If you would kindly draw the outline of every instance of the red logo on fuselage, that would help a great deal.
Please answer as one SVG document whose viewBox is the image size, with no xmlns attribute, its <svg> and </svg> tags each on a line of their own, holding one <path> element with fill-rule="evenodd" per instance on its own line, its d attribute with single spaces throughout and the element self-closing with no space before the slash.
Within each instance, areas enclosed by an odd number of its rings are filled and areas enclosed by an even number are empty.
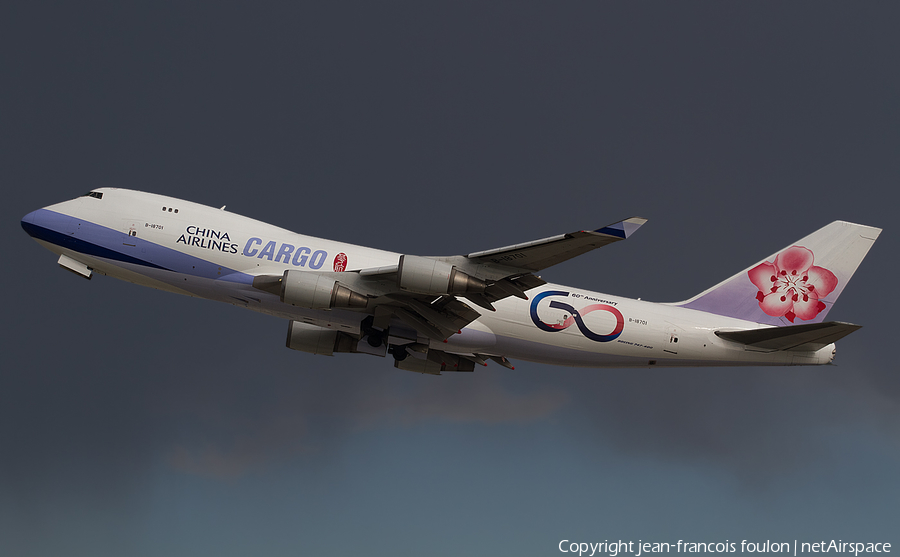
<svg viewBox="0 0 900 557">
<path fill-rule="evenodd" d="M 340 253 L 335 256 L 333 267 L 335 272 L 343 272 L 347 267 L 348 258 L 345 253 Z"/>
</svg>

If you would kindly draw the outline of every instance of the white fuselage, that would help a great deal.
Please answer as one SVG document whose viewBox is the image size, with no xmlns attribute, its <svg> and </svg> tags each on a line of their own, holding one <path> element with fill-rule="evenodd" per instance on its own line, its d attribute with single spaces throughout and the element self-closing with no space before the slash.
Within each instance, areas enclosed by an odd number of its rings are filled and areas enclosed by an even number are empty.
<svg viewBox="0 0 900 557">
<path fill-rule="evenodd" d="M 347 331 L 358 329 L 362 314 L 351 310 L 308 310 L 283 303 L 278 296 L 252 287 L 253 278 L 260 275 L 280 275 L 286 270 L 347 272 L 396 265 L 401 254 L 306 236 L 222 210 L 164 196 L 105 187 L 102 199 L 83 197 L 46 207 L 24 217 L 23 224 L 41 232 L 33 237 L 54 253 L 67 255 L 102 274 L 167 291 L 226 302 L 278 317 Z M 528 291 L 528 301 L 512 297 L 495 302 L 496 312 L 476 308 L 482 316 L 444 342 L 430 340 L 433 348 L 449 352 L 484 354 L 567 366 L 610 367 L 825 364 L 833 360 L 834 344 L 813 352 L 781 351 L 754 351 L 714 335 L 716 328 L 755 329 L 760 324 L 669 305 L 635 300 L 557 285 L 548 284 Z M 575 308 L 581 319 L 573 319 L 566 307 Z"/>
</svg>

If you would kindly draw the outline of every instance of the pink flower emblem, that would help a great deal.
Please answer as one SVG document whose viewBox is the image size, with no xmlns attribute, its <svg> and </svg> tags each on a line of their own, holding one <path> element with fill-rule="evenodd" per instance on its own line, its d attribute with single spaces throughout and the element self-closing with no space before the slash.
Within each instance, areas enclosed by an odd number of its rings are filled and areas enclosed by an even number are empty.
<svg viewBox="0 0 900 557">
<path fill-rule="evenodd" d="M 833 291 L 838 282 L 837 277 L 829 270 L 813 265 L 814 255 L 811 250 L 800 246 L 792 246 L 776 256 L 774 263 L 764 262 L 755 267 L 748 272 L 749 278 L 759 290 L 756 296 L 760 307 L 766 314 L 775 317 L 785 316 L 792 324 L 795 318 L 810 320 L 816 317 L 826 306 L 821 300 Z"/>
</svg>

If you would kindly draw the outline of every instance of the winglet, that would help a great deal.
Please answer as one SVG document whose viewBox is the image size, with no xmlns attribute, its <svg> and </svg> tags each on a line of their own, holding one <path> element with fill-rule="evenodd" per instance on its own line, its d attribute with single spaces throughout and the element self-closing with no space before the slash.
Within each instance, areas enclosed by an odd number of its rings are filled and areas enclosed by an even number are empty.
<svg viewBox="0 0 900 557">
<path fill-rule="evenodd" d="M 626 239 L 640 227 L 647 222 L 647 219 L 639 217 L 633 217 L 604 227 L 595 231 L 596 232 L 621 238 Z"/>
</svg>

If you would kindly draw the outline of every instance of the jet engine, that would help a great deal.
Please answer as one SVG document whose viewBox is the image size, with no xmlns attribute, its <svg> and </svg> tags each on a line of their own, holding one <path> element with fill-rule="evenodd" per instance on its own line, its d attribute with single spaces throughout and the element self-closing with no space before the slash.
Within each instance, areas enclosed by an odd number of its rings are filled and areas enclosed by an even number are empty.
<svg viewBox="0 0 900 557">
<path fill-rule="evenodd" d="M 367 297 L 351 290 L 329 277 L 310 272 L 287 270 L 282 277 L 280 297 L 283 302 L 293 305 L 310 309 L 351 308 L 366 308 L 368 301 Z"/>
<path fill-rule="evenodd" d="M 450 264 L 424 257 L 409 255 L 401 255 L 398 269 L 398 284 L 401 289 L 415 293 L 433 295 L 463 295 L 469 293 L 483 293 L 487 285 L 484 281 L 466 274 Z"/>
<path fill-rule="evenodd" d="M 286 341 L 287 348 L 314 354 L 331 356 L 336 352 L 350 353 L 356 351 L 357 340 L 349 335 L 339 331 L 331 330 L 298 321 L 290 321 Z"/>
</svg>

